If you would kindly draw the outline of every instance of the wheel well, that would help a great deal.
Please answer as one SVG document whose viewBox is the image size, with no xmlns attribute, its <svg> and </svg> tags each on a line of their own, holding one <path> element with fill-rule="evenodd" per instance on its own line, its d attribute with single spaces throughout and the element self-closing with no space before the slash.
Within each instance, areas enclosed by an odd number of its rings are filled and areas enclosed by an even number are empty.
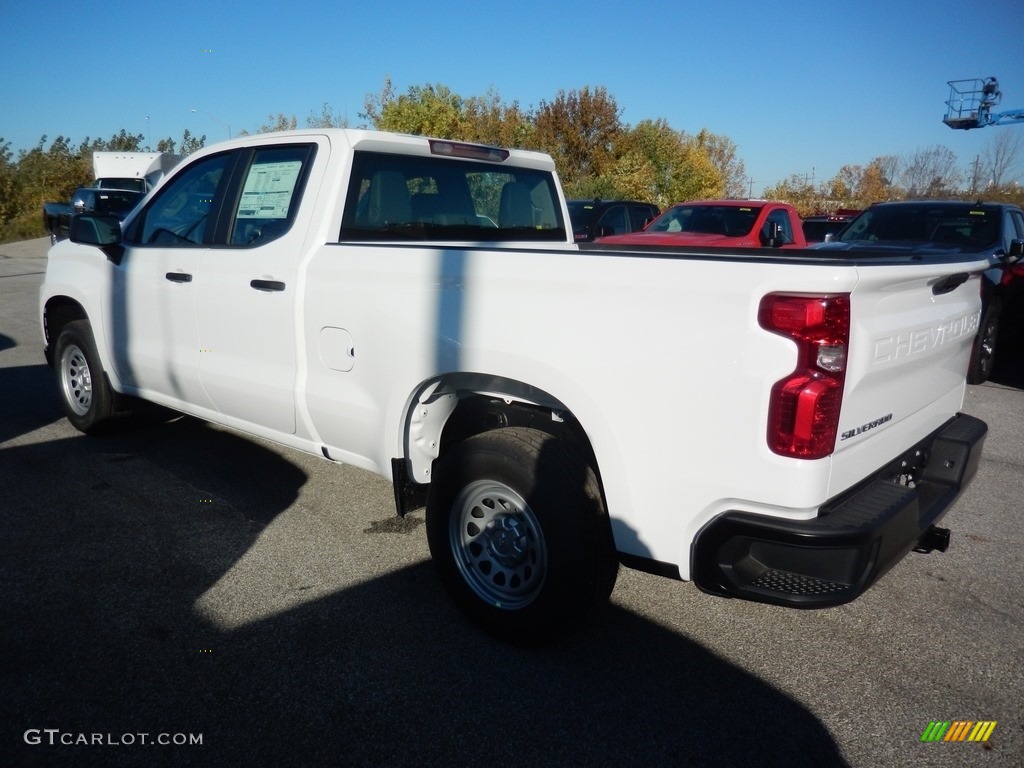
<svg viewBox="0 0 1024 768">
<path fill-rule="evenodd" d="M 507 427 L 523 427 L 532 428 L 575 443 L 584 453 L 589 462 L 593 465 L 593 452 L 585 433 L 577 420 L 569 413 L 540 405 L 492 395 L 475 393 L 460 397 L 456 407 L 445 424 L 441 434 L 440 453 L 444 453 L 451 446 L 471 436 L 492 430 Z"/>
<path fill-rule="evenodd" d="M 521 382 L 468 375 L 468 379 L 449 377 L 424 387 L 409 414 L 407 424 L 406 458 L 391 460 L 398 513 L 403 515 L 424 505 L 433 462 L 457 444 L 472 436 L 504 427 L 525 427 L 539 430 L 573 444 L 594 470 L 600 484 L 600 473 L 590 441 L 579 421 L 556 399 Z"/>
<path fill-rule="evenodd" d="M 53 343 L 65 325 L 75 320 L 89 319 L 83 307 L 73 299 L 63 296 L 57 296 L 49 299 L 44 307 L 43 322 L 44 335 L 47 343 L 46 356 L 48 363 L 52 365 L 52 351 Z"/>
</svg>

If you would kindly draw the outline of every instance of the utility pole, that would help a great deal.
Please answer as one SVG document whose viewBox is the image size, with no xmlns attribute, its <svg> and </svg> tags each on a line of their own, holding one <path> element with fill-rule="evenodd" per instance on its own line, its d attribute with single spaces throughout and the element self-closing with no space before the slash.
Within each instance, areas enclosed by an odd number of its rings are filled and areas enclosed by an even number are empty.
<svg viewBox="0 0 1024 768">
<path fill-rule="evenodd" d="M 972 196 L 976 195 L 980 177 L 980 158 L 977 154 L 972 165 L 971 186 L 970 191 Z"/>
</svg>

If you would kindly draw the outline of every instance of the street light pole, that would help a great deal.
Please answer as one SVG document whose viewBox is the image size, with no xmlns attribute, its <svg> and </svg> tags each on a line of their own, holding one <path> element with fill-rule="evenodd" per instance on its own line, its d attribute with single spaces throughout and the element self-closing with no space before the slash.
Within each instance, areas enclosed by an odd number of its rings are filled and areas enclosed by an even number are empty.
<svg viewBox="0 0 1024 768">
<path fill-rule="evenodd" d="M 230 124 L 226 123 L 210 113 L 204 110 L 193 108 L 189 111 L 193 113 L 202 113 L 227 129 L 228 139 L 232 139 L 232 133 Z"/>
</svg>

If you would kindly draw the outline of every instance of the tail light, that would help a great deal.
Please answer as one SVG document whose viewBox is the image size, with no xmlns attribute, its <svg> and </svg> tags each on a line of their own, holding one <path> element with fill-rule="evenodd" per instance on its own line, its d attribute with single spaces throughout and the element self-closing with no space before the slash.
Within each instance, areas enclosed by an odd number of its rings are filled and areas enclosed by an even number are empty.
<svg viewBox="0 0 1024 768">
<path fill-rule="evenodd" d="M 798 351 L 796 369 L 772 387 L 768 416 L 768 444 L 773 453 L 794 458 L 815 459 L 831 455 L 836 441 L 845 377 L 850 320 L 849 294 L 808 295 L 796 294 L 769 294 L 761 300 L 758 318 L 761 328 L 794 340 Z"/>
</svg>

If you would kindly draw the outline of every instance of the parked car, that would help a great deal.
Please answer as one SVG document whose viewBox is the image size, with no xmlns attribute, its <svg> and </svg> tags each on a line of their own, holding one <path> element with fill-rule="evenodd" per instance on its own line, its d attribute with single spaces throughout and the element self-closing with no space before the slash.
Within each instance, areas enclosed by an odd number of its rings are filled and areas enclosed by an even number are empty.
<svg viewBox="0 0 1024 768">
<path fill-rule="evenodd" d="M 806 241 L 810 243 L 823 242 L 836 235 L 861 212 L 860 210 L 840 209 L 830 214 L 813 215 L 802 218 L 802 228 Z"/>
<path fill-rule="evenodd" d="M 145 195 L 141 190 L 122 189 L 78 188 L 73 195 L 70 203 L 45 202 L 43 208 L 43 219 L 45 228 L 50 235 L 51 244 L 68 237 L 71 217 L 76 214 L 87 213 L 112 214 L 123 220 Z"/>
<path fill-rule="evenodd" d="M 685 202 L 670 207 L 641 232 L 600 238 L 599 243 L 619 246 L 624 245 L 738 247 L 773 247 L 806 248 L 806 243 L 797 211 L 789 204 L 778 202 L 729 199 Z"/>
<path fill-rule="evenodd" d="M 951 255 L 965 253 L 980 253 L 991 258 L 991 268 L 984 272 L 982 283 L 982 311 L 967 377 L 970 383 L 982 383 L 989 378 L 993 366 L 1001 314 L 1012 293 L 1019 291 L 1024 277 L 1019 266 L 1014 266 L 1024 254 L 1024 212 L 1019 206 L 1002 203 L 947 201 L 902 201 L 873 204 L 843 229 L 833 241 L 815 245 L 816 249 L 878 252 L 912 254 L 923 259 L 932 257 L 938 260 Z"/>
<path fill-rule="evenodd" d="M 659 215 L 659 209 L 655 204 L 626 200 L 606 200 L 598 199 L 586 200 L 575 199 L 567 201 L 575 242 L 587 242 L 604 235 L 616 235 L 640 230 Z"/>
</svg>

